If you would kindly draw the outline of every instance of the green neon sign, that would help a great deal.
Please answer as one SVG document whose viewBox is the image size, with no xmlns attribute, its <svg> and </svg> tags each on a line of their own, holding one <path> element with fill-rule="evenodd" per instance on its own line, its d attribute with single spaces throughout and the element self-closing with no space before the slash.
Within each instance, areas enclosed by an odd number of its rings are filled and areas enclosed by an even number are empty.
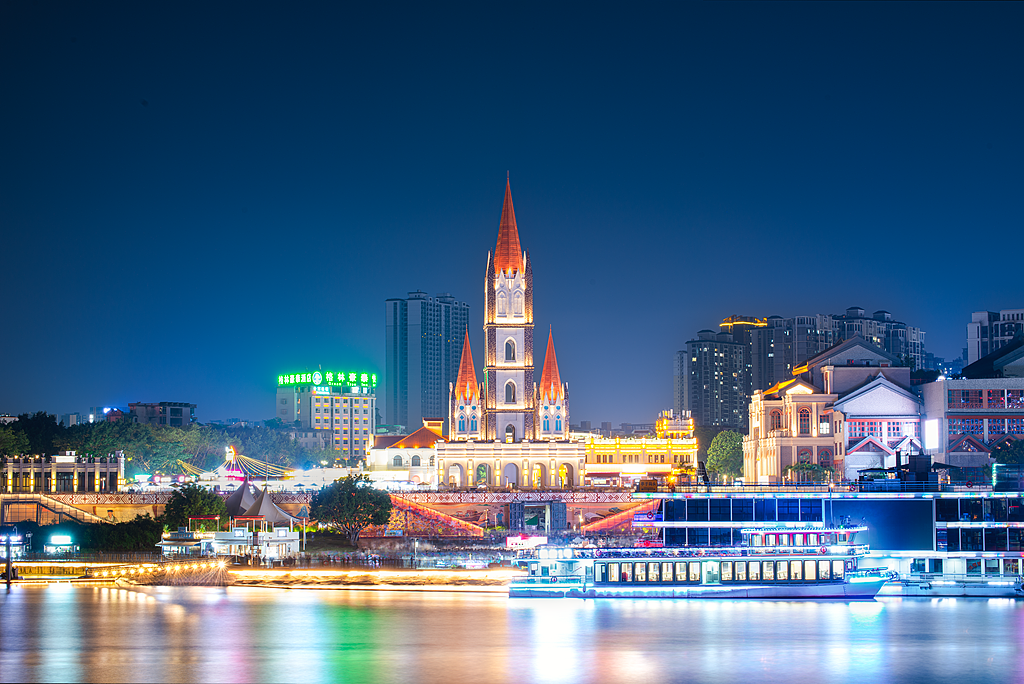
<svg viewBox="0 0 1024 684">
<path fill-rule="evenodd" d="M 311 384 L 321 386 L 350 386 L 375 387 L 377 383 L 377 374 L 359 371 L 323 371 L 319 371 L 279 375 L 277 379 L 279 386 L 300 385 Z"/>
</svg>

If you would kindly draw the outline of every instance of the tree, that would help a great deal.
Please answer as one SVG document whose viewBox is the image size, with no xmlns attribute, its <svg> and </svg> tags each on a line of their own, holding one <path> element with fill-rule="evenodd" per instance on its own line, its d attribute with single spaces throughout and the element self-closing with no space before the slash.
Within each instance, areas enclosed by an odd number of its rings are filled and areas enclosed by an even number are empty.
<svg viewBox="0 0 1024 684">
<path fill-rule="evenodd" d="M 1024 439 L 1015 439 L 1005 441 L 992 450 L 992 454 L 997 464 L 1010 464 L 1019 465 L 1024 464 Z"/>
<path fill-rule="evenodd" d="M 43 411 L 39 411 L 34 414 L 20 414 L 17 421 L 8 426 L 13 430 L 21 432 L 29 439 L 29 453 L 40 455 L 51 455 L 55 452 L 53 443 L 56 438 L 60 437 L 64 430 L 63 426 L 57 422 L 56 416 Z"/>
<path fill-rule="evenodd" d="M 708 456 L 706 464 L 707 470 L 725 476 L 742 476 L 743 464 L 742 435 L 734 431 L 725 430 L 716 435 L 708 448 Z"/>
<path fill-rule="evenodd" d="M 833 470 L 816 464 L 808 463 L 798 463 L 787 466 L 783 469 L 783 474 L 796 474 L 797 480 L 800 481 L 800 475 L 804 473 L 808 474 L 811 482 L 818 483 L 822 483 L 831 478 Z"/>
<path fill-rule="evenodd" d="M 696 455 L 696 460 L 706 462 L 708 455 L 708 449 L 717 435 L 725 430 L 724 428 L 713 426 L 698 426 L 694 428 L 694 437 L 697 439 L 698 451 Z"/>
<path fill-rule="evenodd" d="M 360 532 L 370 525 L 384 525 L 389 521 L 392 508 L 391 497 L 387 492 L 373 488 L 370 479 L 363 474 L 340 479 L 323 488 L 312 497 L 310 508 L 310 516 L 322 524 L 348 534 L 351 546 L 356 546 Z"/>
<path fill-rule="evenodd" d="M 14 456 L 29 453 L 29 441 L 24 432 L 18 431 L 5 427 L 0 427 L 0 455 L 9 456 Z"/>
<path fill-rule="evenodd" d="M 226 514 L 225 500 L 219 495 L 203 487 L 190 483 L 174 492 L 170 499 L 166 504 L 163 517 L 164 523 L 168 528 L 174 529 L 187 526 L 189 517 L 218 515 L 223 518 Z"/>
</svg>

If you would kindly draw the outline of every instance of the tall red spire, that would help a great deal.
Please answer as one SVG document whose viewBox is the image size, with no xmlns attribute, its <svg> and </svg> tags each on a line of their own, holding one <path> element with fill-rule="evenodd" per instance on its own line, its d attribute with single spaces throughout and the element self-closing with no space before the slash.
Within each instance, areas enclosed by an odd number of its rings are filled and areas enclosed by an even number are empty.
<svg viewBox="0 0 1024 684">
<path fill-rule="evenodd" d="M 455 388 L 455 396 L 460 399 L 478 396 L 479 391 L 474 368 L 469 336 L 467 327 L 457 381 Z"/>
<path fill-rule="evenodd" d="M 507 179 L 504 202 L 495 252 L 494 262 L 496 271 L 507 271 L 520 272 L 524 271 L 523 256 L 519 240 L 511 193 L 509 180 Z"/>
<path fill-rule="evenodd" d="M 553 399 L 562 397 L 563 388 L 561 384 L 551 329 L 549 327 L 549 337 L 539 389 L 541 398 L 549 398 Z"/>
</svg>

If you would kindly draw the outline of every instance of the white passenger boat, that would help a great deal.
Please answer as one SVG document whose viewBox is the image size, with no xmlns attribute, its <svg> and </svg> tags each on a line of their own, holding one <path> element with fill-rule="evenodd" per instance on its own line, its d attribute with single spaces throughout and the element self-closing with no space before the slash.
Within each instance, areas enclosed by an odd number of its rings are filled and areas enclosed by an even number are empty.
<svg viewBox="0 0 1024 684">
<path fill-rule="evenodd" d="M 612 548 L 540 546 L 518 560 L 529 574 L 510 584 L 509 597 L 600 598 L 836 599 L 845 600 L 872 600 L 892 574 L 886 568 L 858 569 L 858 560 L 867 554 L 868 546 L 854 543 L 855 534 L 868 528 L 856 526 L 825 526 L 821 523 L 783 523 L 741 530 L 743 543 L 740 547 Z"/>
</svg>

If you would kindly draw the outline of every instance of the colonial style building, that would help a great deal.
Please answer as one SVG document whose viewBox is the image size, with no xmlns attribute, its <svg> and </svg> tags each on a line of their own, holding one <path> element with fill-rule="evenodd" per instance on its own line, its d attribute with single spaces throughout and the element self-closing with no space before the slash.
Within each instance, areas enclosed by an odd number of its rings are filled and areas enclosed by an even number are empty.
<svg viewBox="0 0 1024 684">
<path fill-rule="evenodd" d="M 583 484 L 584 454 L 582 443 L 569 441 L 567 387 L 561 380 L 550 330 L 541 381 L 536 383 L 533 344 L 533 280 L 529 254 L 521 248 L 509 183 L 507 183 L 496 246 L 487 259 L 484 293 L 484 321 L 485 343 L 482 386 L 477 382 L 468 335 L 465 336 L 457 381 L 449 385 L 449 442 L 437 443 L 439 481 L 460 486 L 488 486 L 567 487 Z"/>
<path fill-rule="evenodd" d="M 862 469 L 894 467 L 897 453 L 920 453 L 920 400 L 910 389 L 910 368 L 902 365 L 900 359 L 857 337 L 835 345 L 796 369 L 793 377 L 766 390 L 755 392 L 750 405 L 750 433 L 744 440 L 744 478 L 750 483 L 776 483 L 786 480 L 807 479 L 799 465 L 817 465 L 831 472 L 833 479 L 857 479 Z"/>
<path fill-rule="evenodd" d="M 585 484 L 597 486 L 631 486 L 641 479 L 654 478 L 662 479 L 669 478 L 674 470 L 695 468 L 698 445 L 693 435 L 694 425 L 689 413 L 679 414 L 671 409 L 662 412 L 655 424 L 655 434 L 649 437 L 630 438 L 626 437 L 606 438 L 592 435 L 584 436 L 586 459 Z"/>
</svg>

